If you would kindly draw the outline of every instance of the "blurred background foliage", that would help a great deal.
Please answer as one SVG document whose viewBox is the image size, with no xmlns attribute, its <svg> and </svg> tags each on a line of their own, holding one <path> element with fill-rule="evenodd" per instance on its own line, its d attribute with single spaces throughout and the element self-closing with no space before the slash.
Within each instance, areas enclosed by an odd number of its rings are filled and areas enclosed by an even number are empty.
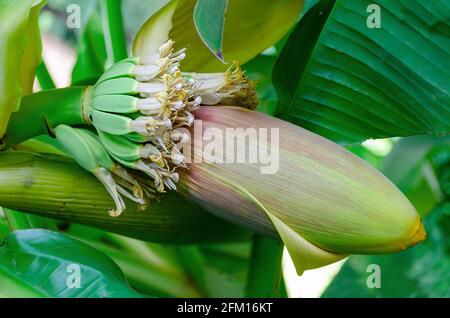
<svg viewBox="0 0 450 318">
<path fill-rule="evenodd" d="M 319 270 L 306 273 L 307 280 L 298 279 L 293 272 L 291 264 L 284 262 L 283 275 L 279 289 L 262 296 L 287 296 L 360 297 L 450 297 L 450 137 L 413 136 L 401 138 L 390 138 L 366 141 L 361 145 L 349 145 L 347 148 L 379 169 L 405 193 L 425 220 L 428 238 L 425 242 L 404 252 L 392 255 L 374 256 L 353 256 L 326 271 Z M 56 225 L 61 232 L 85 242 L 107 255 L 120 267 L 132 287 L 144 295 L 176 297 L 241 297 L 246 295 L 246 284 L 251 256 L 251 241 L 229 244 L 210 244 L 187 246 L 164 246 L 132 239 L 84 226 L 57 221 Z M 97 0 L 49 0 L 40 17 L 41 30 L 44 36 L 44 59 L 57 85 L 78 84 L 88 84 L 94 82 L 112 62 L 107 59 L 107 49 L 104 41 L 101 11 Z M 243 66 L 249 77 L 258 83 L 257 89 L 261 101 L 257 111 L 275 115 L 278 100 L 277 93 L 272 83 L 272 71 L 285 43 L 290 38 L 288 33 L 279 43 L 261 53 Z M 150 1 L 129 0 L 121 2 L 127 41 L 129 46 L 142 23 L 165 4 L 168 0 L 154 0 Z M 82 25 L 80 30 L 66 28 L 67 8 L 69 4 L 78 4 L 81 8 Z M 378 264 L 381 268 L 381 288 L 369 289 L 366 284 L 368 274 L 366 270 L 369 264 Z M 64 59 L 73 59 L 67 63 L 75 68 L 67 74 L 58 75 L 56 70 L 65 63 Z M 3 239 L 9 232 L 6 220 L 0 216 L 0 235 Z M 307 0 L 300 18 L 319 0 Z M 61 54 L 56 60 L 50 51 L 56 42 L 56 54 Z M 315 287 L 317 294 L 308 294 L 303 291 Z M 45 88 L 45 83 L 40 82 L 40 87 Z M 67 79 L 58 81 L 60 76 Z M 313 285 L 320 284 L 320 289 Z"/>
</svg>

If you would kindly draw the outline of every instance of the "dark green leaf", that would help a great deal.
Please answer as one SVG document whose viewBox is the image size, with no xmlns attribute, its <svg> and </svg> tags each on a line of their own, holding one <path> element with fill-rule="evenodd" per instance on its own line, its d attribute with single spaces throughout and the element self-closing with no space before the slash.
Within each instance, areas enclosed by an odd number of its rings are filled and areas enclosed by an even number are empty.
<svg viewBox="0 0 450 318">
<path fill-rule="evenodd" d="M 445 134 L 450 132 L 450 54 L 450 3 L 444 0 L 402 0 L 398 1 L 384 0 L 377 1 L 381 11 L 381 28 L 369 28 L 367 22 L 372 13 L 367 7 L 374 2 L 370 0 L 327 0 L 319 3 L 304 16 L 291 36 L 280 57 L 274 72 L 274 80 L 280 99 L 276 114 L 282 118 L 343 144 L 358 142 L 366 139 L 421 134 Z"/>
<path fill-rule="evenodd" d="M 22 230 L 11 233 L 0 248 L 0 281 L 2 287 L 0 291 L 2 296 L 25 297 L 33 296 L 38 297 L 141 297 L 136 291 L 131 290 L 118 266 L 108 257 L 86 244 L 57 233 L 46 230 Z M 80 274 L 79 287 L 75 276 L 78 270 Z"/>
<path fill-rule="evenodd" d="M 227 7 L 227 0 L 197 0 L 194 10 L 194 21 L 198 34 L 207 47 L 224 63 L 224 60 L 222 50 L 222 44 L 224 28 L 226 7 Z"/>
</svg>

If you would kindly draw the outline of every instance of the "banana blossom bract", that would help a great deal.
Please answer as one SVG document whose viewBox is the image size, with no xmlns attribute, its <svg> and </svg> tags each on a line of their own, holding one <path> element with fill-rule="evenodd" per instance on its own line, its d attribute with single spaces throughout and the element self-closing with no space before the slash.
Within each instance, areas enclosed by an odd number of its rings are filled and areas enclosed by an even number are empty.
<svg viewBox="0 0 450 318">
<path fill-rule="evenodd" d="M 284 242 L 300 274 L 305 270 L 327 265 L 343 258 L 348 254 L 375 254 L 401 251 L 423 240 L 426 234 L 418 213 L 402 193 L 385 177 L 367 163 L 340 146 L 302 128 L 272 117 L 240 108 L 223 107 L 202 107 L 194 113 L 196 120 L 202 120 L 202 135 L 209 129 L 219 129 L 226 137 L 226 129 L 233 128 L 253 129 L 266 128 L 270 131 L 275 127 L 279 133 L 279 170 L 273 174 L 261 174 L 261 163 L 209 163 L 199 158 L 203 152 L 198 147 L 206 147 L 205 143 L 194 142 L 199 139 L 194 130 L 192 153 L 194 163 L 189 166 L 189 170 L 183 170 L 179 184 L 180 191 L 200 204 L 211 212 L 233 222 L 243 224 L 261 232 L 280 237 Z M 235 147 L 236 153 L 243 152 L 249 157 L 249 147 L 239 148 L 236 142 Z M 268 150 L 273 142 L 268 140 Z"/>
</svg>

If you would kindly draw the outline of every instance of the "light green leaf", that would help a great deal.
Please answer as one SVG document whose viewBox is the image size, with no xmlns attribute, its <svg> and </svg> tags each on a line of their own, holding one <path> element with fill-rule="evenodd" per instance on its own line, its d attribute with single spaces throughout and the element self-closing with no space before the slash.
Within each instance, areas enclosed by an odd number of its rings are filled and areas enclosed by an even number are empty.
<svg viewBox="0 0 450 318">
<path fill-rule="evenodd" d="M 36 67 L 39 63 L 41 58 L 41 42 L 38 24 L 38 16 L 40 9 L 46 1 L 26 0 L 21 1 L 7 0 L 0 1 L 0 89 L 1 93 L 0 98 L 0 137 L 4 135 L 9 119 L 11 113 L 18 110 L 21 96 L 31 93 Z"/>
<path fill-rule="evenodd" d="M 11 233 L 5 240 L 0 249 L 0 296 L 5 297 L 130 297 L 140 297 L 140 295 L 129 287 L 119 267 L 108 257 L 86 244 L 52 231 L 35 229 L 33 230 L 21 230 Z M 80 276 L 79 284 L 76 276 L 78 272 Z"/>
<path fill-rule="evenodd" d="M 447 0 L 402 0 L 398 1 L 382 0 L 376 2 L 380 7 L 380 28 L 369 28 L 367 22 L 372 13 L 367 7 L 374 2 L 370 0 L 325 0 L 313 7 L 302 19 L 290 37 L 280 57 L 274 72 L 274 82 L 280 99 L 277 110 L 277 116 L 343 144 L 355 143 L 366 139 L 421 134 L 446 134 L 450 132 L 450 6 Z"/>
<path fill-rule="evenodd" d="M 227 0 L 197 0 L 194 10 L 194 21 L 198 34 L 205 44 L 211 51 L 214 54 L 224 63 L 222 48 L 223 35 L 225 19 L 225 14 L 227 6 Z"/>
<path fill-rule="evenodd" d="M 229 0 L 226 13 L 223 40 L 223 56 L 226 61 L 237 61 L 242 64 L 250 60 L 260 52 L 276 43 L 293 25 L 303 6 L 303 0 Z M 157 48 L 169 38 L 174 40 L 177 49 L 188 47 L 187 56 L 182 65 L 184 71 L 221 71 L 227 68 L 205 45 L 196 31 L 193 18 L 194 8 L 196 1 L 192 0 L 173 0 L 147 20 L 138 33 L 135 39 L 133 49 L 134 55 L 142 55 L 156 52 Z"/>
</svg>

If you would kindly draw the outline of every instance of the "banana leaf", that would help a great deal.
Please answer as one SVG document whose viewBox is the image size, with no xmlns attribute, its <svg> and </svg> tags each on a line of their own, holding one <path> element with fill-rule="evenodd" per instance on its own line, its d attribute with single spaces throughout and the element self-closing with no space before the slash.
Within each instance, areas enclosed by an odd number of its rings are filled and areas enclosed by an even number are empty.
<svg viewBox="0 0 450 318">
<path fill-rule="evenodd" d="M 16 231 L 8 235 L 0 247 L 0 297 L 81 297 L 85 298 L 112 297 L 142 297 L 130 288 L 118 266 L 108 257 L 86 244 L 58 233 L 45 230 L 34 229 Z"/>
<path fill-rule="evenodd" d="M 401 0 L 397 1 L 385 0 L 377 1 L 378 10 L 372 9 L 373 0 L 322 0 L 305 15 L 292 33 L 277 62 L 274 72 L 273 79 L 279 98 L 276 115 L 344 145 L 360 142 L 366 139 L 423 134 L 443 135 L 450 133 L 450 3 L 445 0 Z M 373 24 L 379 21 L 379 28 Z"/>
<path fill-rule="evenodd" d="M 303 0 L 229 0 L 225 16 L 225 22 L 223 36 L 223 57 L 225 61 L 237 61 L 242 64 L 248 61 L 265 49 L 276 43 L 289 30 L 296 20 L 303 6 Z M 215 71 L 221 71 L 227 68 L 208 48 L 201 39 L 194 23 L 193 14 L 196 0 L 172 0 L 144 23 L 134 40 L 133 51 L 134 55 L 142 55 L 156 52 L 159 46 L 169 38 L 173 39 L 177 49 L 186 47 L 189 51 L 182 65 L 183 70 L 200 72 Z"/>
</svg>

